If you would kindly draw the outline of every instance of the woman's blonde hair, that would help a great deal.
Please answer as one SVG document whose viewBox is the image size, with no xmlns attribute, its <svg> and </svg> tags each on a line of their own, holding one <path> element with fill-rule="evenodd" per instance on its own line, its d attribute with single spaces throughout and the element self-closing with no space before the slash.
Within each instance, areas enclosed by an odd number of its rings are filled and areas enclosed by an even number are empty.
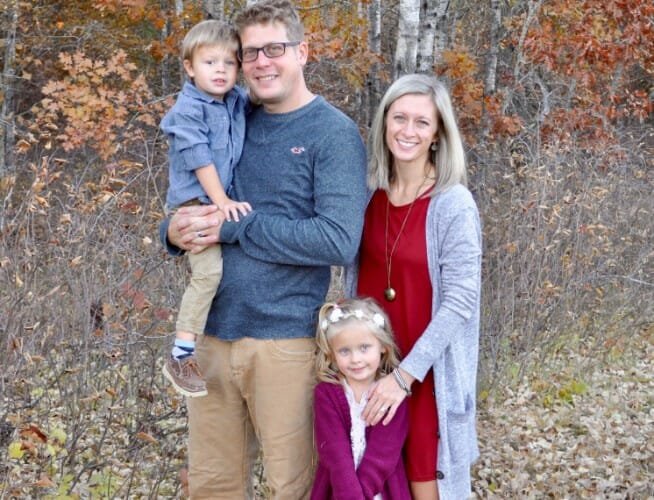
<svg viewBox="0 0 654 500">
<path fill-rule="evenodd" d="M 379 341 L 384 349 L 378 371 L 377 376 L 380 377 L 390 373 L 399 365 L 399 356 L 388 316 L 372 298 L 355 298 L 337 302 L 327 302 L 320 309 L 316 335 L 317 347 L 316 367 L 318 380 L 333 383 L 340 383 L 341 375 L 337 367 L 329 341 L 346 327 L 356 322 L 364 323 Z"/>
<path fill-rule="evenodd" d="M 370 129 L 369 138 L 369 151 L 368 184 L 371 190 L 381 189 L 388 190 L 394 175 L 393 168 L 393 158 L 385 140 L 387 112 L 394 101 L 408 94 L 429 96 L 433 101 L 436 109 L 438 129 L 437 131 L 438 139 L 436 150 L 432 152 L 430 159 L 437 169 L 437 179 L 432 194 L 444 191 L 457 184 L 467 185 L 465 157 L 463 146 L 448 91 L 443 84 L 433 76 L 424 74 L 408 74 L 399 78 L 387 89 L 378 107 Z"/>
</svg>

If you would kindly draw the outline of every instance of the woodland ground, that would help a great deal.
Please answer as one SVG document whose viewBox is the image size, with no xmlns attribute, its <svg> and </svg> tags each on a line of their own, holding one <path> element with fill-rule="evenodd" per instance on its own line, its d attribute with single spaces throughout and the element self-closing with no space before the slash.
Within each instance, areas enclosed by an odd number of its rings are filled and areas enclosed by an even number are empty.
<svg viewBox="0 0 654 500">
<path fill-rule="evenodd" d="M 611 498 L 654 499 L 654 375 L 651 367 L 654 359 L 654 327 L 650 325 L 629 338 L 597 348 L 597 344 L 572 343 L 556 353 L 545 366 L 538 367 L 518 381 L 480 394 L 478 424 L 481 457 L 473 469 L 473 486 L 476 498 Z M 150 367 L 152 387 L 128 387 L 130 380 L 126 364 L 111 362 L 106 370 L 107 380 L 97 377 L 95 394 L 74 402 L 60 400 L 68 377 L 81 375 L 79 370 L 58 370 L 46 360 L 33 359 L 30 389 L 25 391 L 23 400 L 3 401 L 3 406 L 14 409 L 3 424 L 0 487 L 0 498 L 183 498 L 178 477 L 185 460 L 183 445 L 186 432 L 183 402 L 163 383 L 154 353 Z M 122 400 L 119 393 L 135 390 L 136 398 Z M 260 498 L 265 498 L 265 486 L 259 484 Z M 111 373 L 119 375 L 109 384 Z"/>
<path fill-rule="evenodd" d="M 636 333 L 622 345 L 605 345 L 603 351 L 585 349 L 583 345 L 571 345 L 562 350 L 548 364 L 522 380 L 514 387 L 505 387 L 479 404 L 478 423 L 481 457 L 474 470 L 474 490 L 479 498 L 575 498 L 654 499 L 654 328 L 651 324 L 647 329 Z"/>
</svg>

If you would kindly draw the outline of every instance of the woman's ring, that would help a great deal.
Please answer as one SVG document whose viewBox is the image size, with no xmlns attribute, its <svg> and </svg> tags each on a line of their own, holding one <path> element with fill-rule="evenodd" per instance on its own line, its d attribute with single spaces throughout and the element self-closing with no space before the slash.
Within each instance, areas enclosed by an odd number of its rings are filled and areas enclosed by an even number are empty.
<svg viewBox="0 0 654 500">
<path fill-rule="evenodd" d="M 201 232 L 197 232 L 197 237 L 200 238 L 204 237 L 205 235 Z"/>
</svg>

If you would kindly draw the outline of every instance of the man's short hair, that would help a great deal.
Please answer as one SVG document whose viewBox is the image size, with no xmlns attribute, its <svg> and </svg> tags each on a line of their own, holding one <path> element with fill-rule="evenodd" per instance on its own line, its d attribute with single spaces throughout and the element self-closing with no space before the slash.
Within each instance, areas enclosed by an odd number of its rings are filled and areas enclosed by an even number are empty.
<svg viewBox="0 0 654 500">
<path fill-rule="evenodd" d="M 231 24 L 217 20 L 205 20 L 195 25 L 187 34 L 183 40 L 181 48 L 181 54 L 182 60 L 192 60 L 194 52 L 199 48 L 205 46 L 222 46 L 230 50 L 238 51 L 240 44 L 238 34 L 235 29 Z"/>
<path fill-rule="evenodd" d="M 260 24 L 270 24 L 277 23 L 281 24 L 285 27 L 289 41 L 304 41 L 304 26 L 297 11 L 293 5 L 289 0 L 262 0 L 238 12 L 235 21 L 235 25 L 240 35 L 245 29 L 253 25 Z"/>
</svg>

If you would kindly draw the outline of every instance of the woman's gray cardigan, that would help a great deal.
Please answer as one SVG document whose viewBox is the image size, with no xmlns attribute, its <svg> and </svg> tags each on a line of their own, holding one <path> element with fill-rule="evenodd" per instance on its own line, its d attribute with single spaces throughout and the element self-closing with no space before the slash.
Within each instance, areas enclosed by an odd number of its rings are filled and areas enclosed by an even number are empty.
<svg viewBox="0 0 654 500">
<path fill-rule="evenodd" d="M 468 498 L 471 493 L 470 467 L 479 455 L 475 422 L 476 402 L 476 382 L 479 342 L 481 266 L 481 231 L 478 210 L 470 192 L 461 184 L 434 195 L 429 205 L 426 224 L 426 238 L 430 279 L 434 290 L 431 321 L 408 355 L 401 362 L 400 367 L 422 382 L 431 367 L 434 375 L 440 437 L 438 446 L 439 494 L 441 500 L 456 500 Z M 354 265 L 347 269 L 345 275 L 346 292 L 351 295 L 356 292 L 358 267 Z"/>
</svg>

